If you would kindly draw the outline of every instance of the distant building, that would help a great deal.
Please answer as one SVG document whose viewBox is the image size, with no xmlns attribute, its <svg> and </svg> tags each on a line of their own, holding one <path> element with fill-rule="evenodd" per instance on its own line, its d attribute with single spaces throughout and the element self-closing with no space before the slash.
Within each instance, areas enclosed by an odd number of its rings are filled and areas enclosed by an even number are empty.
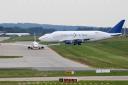
<svg viewBox="0 0 128 85">
<path fill-rule="evenodd" d="M 30 35 L 30 33 L 5 33 L 5 35 L 10 36 L 16 35 L 17 36 L 23 36 Z"/>
</svg>

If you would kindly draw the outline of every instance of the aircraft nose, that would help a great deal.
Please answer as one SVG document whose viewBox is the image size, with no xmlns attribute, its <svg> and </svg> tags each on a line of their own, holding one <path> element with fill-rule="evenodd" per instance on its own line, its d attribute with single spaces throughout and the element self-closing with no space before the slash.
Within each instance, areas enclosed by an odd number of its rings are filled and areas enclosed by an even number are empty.
<svg viewBox="0 0 128 85">
<path fill-rule="evenodd" d="M 39 37 L 39 40 L 42 41 L 47 41 L 48 36 L 47 38 L 47 36 L 43 36 Z"/>
<path fill-rule="evenodd" d="M 41 41 L 42 39 L 42 37 L 37 38 Z"/>
<path fill-rule="evenodd" d="M 40 39 L 38 40 L 43 41 L 47 41 L 45 42 L 50 41 L 51 41 L 52 37 L 51 39 L 51 36 L 47 35 L 44 35 L 38 38 Z"/>
</svg>

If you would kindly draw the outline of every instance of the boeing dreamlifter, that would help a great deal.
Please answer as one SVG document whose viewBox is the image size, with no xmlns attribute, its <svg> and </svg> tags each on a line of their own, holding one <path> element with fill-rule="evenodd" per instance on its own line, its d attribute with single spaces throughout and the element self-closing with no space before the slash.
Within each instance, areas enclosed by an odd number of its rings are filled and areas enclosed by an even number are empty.
<svg viewBox="0 0 128 85">
<path fill-rule="evenodd" d="M 46 34 L 40 37 L 39 40 L 46 42 L 64 42 L 66 44 L 71 44 L 78 45 L 76 44 L 81 45 L 81 43 L 88 41 L 95 41 L 105 39 L 111 38 L 115 36 L 118 36 L 122 34 L 121 31 L 124 24 L 125 20 L 122 20 L 110 30 L 108 32 L 98 31 L 56 31 L 52 33 L 48 34 Z"/>
</svg>

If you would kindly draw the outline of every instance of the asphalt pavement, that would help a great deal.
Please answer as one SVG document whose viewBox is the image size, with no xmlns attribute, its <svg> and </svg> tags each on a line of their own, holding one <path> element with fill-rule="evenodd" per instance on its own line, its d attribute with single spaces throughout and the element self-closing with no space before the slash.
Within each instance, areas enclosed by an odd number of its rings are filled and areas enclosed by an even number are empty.
<svg viewBox="0 0 128 85">
<path fill-rule="evenodd" d="M 46 46 L 45 45 L 45 49 L 39 50 L 28 50 L 26 46 L 31 44 L 31 42 L 17 42 L 15 43 L 1 43 L 0 50 L 0 56 L 24 56 L 21 58 L 14 58 L 4 59 L 0 59 L 0 68 L 25 68 L 29 67 L 30 68 L 35 68 L 41 70 L 74 70 L 87 69 L 90 68 L 86 65 L 84 65 L 80 63 L 64 58 L 51 49 Z"/>
</svg>

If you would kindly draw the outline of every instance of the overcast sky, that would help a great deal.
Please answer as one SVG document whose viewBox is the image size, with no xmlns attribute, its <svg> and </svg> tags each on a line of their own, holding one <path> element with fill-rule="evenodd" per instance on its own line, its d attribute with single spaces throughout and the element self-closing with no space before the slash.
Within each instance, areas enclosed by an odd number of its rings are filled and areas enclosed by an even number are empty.
<svg viewBox="0 0 128 85">
<path fill-rule="evenodd" d="M 9 22 L 16 23 L 21 22 L 25 23 L 24 22 L 48 24 L 55 24 L 72 25 L 78 25 L 97 26 L 104 26 L 102 27 L 112 26 L 116 23 L 122 19 L 128 19 L 128 0 L 0 0 L 0 23 Z M 128 24 L 127 23 L 124 25 L 128 27 Z"/>
</svg>

